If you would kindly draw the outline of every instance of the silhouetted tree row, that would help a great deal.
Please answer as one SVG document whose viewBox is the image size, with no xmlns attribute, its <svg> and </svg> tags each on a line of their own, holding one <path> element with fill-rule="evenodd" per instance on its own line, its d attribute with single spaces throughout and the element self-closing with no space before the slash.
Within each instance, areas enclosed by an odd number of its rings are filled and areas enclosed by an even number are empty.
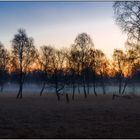
<svg viewBox="0 0 140 140">
<path fill-rule="evenodd" d="M 43 86 L 40 91 L 40 97 L 48 86 L 55 89 L 55 92 L 59 101 L 60 97 L 64 88 L 68 87 L 72 88 L 72 99 L 74 99 L 77 87 L 79 94 L 82 90 L 86 99 L 90 91 L 91 86 L 93 90 L 92 92 L 97 96 L 96 86 L 99 85 L 101 86 L 104 94 L 106 94 L 106 85 L 112 83 L 111 80 L 119 87 L 118 94 L 124 94 L 126 87 L 135 77 L 135 82 L 139 74 L 140 63 L 139 59 L 135 59 L 139 54 L 137 50 L 133 47 L 128 47 L 127 43 L 126 51 L 115 49 L 113 54 L 112 59 L 109 60 L 106 56 L 101 50 L 95 49 L 92 40 L 88 34 L 84 33 L 79 34 L 74 41 L 73 45 L 69 48 L 57 49 L 51 46 L 43 46 L 38 49 L 34 46 L 33 39 L 27 36 L 25 30 L 20 29 L 12 41 L 12 47 L 10 51 L 6 50 L 2 44 L 0 44 L 0 80 L 1 92 L 5 82 L 11 82 L 19 84 L 19 91 L 16 98 L 22 98 L 23 85 L 25 81 L 29 83 L 35 83 Z M 82 89 L 80 88 L 82 85 Z"/>
<path fill-rule="evenodd" d="M 83 92 L 86 99 L 92 86 L 93 92 L 96 97 L 98 93 L 97 93 L 96 89 L 97 85 L 102 87 L 103 94 L 106 94 L 106 85 L 112 85 L 112 83 L 118 86 L 118 94 L 123 95 L 125 92 L 126 88 L 129 84 L 133 84 L 139 82 L 140 74 L 140 21 L 140 2 L 134 1 L 126 1 L 122 2 L 118 1 L 119 2 L 114 2 L 113 9 L 114 7 L 115 20 L 122 30 L 128 34 L 128 38 L 125 45 L 125 50 L 115 49 L 113 53 L 112 58 L 108 59 L 104 53 L 100 50 L 95 48 L 92 40 L 90 36 L 86 33 L 82 33 L 77 36 L 72 45 L 68 48 L 57 49 L 50 45 L 45 45 L 38 48 L 35 47 L 33 39 L 27 35 L 24 29 L 19 29 L 17 34 L 13 38 L 10 51 L 6 49 L 0 42 L 0 86 L 2 91 L 3 87 L 6 82 L 14 82 L 19 84 L 19 91 L 16 98 L 22 98 L 23 83 L 27 82 L 30 83 L 34 83 L 42 85 L 40 92 L 40 97 L 48 86 L 55 89 L 55 92 L 58 100 L 60 100 L 61 95 L 66 87 L 70 87 L 72 90 L 72 98 L 74 101 L 75 93 L 79 93 Z M 66 98 L 69 102 L 69 97 L 66 92 Z M 78 91 L 75 90 L 78 89 Z"/>
</svg>

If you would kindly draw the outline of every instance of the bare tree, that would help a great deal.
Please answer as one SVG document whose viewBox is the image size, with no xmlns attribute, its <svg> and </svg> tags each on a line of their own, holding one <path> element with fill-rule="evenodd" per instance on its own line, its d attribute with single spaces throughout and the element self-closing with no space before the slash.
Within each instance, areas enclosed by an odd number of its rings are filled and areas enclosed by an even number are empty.
<svg viewBox="0 0 140 140">
<path fill-rule="evenodd" d="M 125 83 L 124 90 L 123 88 L 122 94 L 124 94 L 125 89 L 128 84 L 130 81 L 131 80 L 132 81 L 134 76 L 136 73 L 137 72 L 140 70 L 140 62 L 139 51 L 134 47 L 129 47 L 127 51 L 126 49 L 127 66 L 126 71 L 127 75 L 127 79 Z M 133 86 L 133 90 L 135 86 L 135 85 L 134 81 L 132 84 Z"/>
<path fill-rule="evenodd" d="M 29 70 L 31 65 L 35 60 L 35 59 L 37 56 L 36 50 L 34 45 L 33 43 L 33 39 L 27 36 L 27 35 L 24 29 L 19 29 L 17 35 L 16 33 L 12 41 L 12 47 L 11 58 L 11 62 L 14 70 L 15 68 L 19 73 L 19 91 L 17 95 L 17 98 L 22 98 L 23 82 L 24 84 L 26 74 L 28 70 Z"/>
<path fill-rule="evenodd" d="M 71 76 L 70 79 L 72 80 L 70 80 L 72 87 L 73 91 L 72 89 L 72 100 L 74 100 L 75 94 L 76 83 L 78 86 L 78 90 L 80 93 L 79 84 L 80 70 L 79 71 L 80 67 L 79 69 L 80 64 L 79 66 L 80 63 L 79 58 L 79 54 L 80 54 L 78 50 L 77 50 L 75 46 L 74 48 L 74 44 L 73 44 L 70 50 L 68 58 L 69 64 L 69 72 Z"/>
<path fill-rule="evenodd" d="M 54 55 L 52 54 L 54 54 L 54 50 L 52 46 L 45 46 L 41 47 L 41 49 L 40 56 L 38 60 L 42 71 L 43 73 L 42 77 L 43 83 L 42 88 L 40 92 L 40 96 L 41 96 L 43 92 L 46 87 L 47 82 L 49 77 L 50 74 L 51 76 L 52 70 L 51 72 L 52 66 L 52 60 Z"/>
<path fill-rule="evenodd" d="M 96 67 L 95 65 L 96 73 L 99 74 L 101 77 L 101 83 L 103 91 L 103 94 L 106 94 L 105 85 L 105 77 L 109 76 L 108 75 L 109 66 L 109 62 L 106 57 L 104 53 L 100 50 L 96 49 L 95 54 L 96 55 L 95 59 L 95 63 Z"/>
<path fill-rule="evenodd" d="M 53 76 L 54 82 L 54 86 L 58 101 L 60 100 L 60 91 L 64 89 L 65 83 L 61 81 L 63 76 L 60 76 L 64 74 L 63 69 L 64 64 L 65 60 L 65 55 L 64 55 L 62 50 L 57 50 L 55 49 L 52 59 L 52 66 Z"/>
<path fill-rule="evenodd" d="M 89 50 L 90 54 L 89 52 L 89 59 L 90 57 L 89 62 L 89 67 L 91 70 L 91 74 L 93 86 L 93 91 L 95 96 L 97 96 L 96 87 L 96 50 L 95 49 L 91 49 Z"/>
<path fill-rule="evenodd" d="M 125 88 L 130 79 L 132 80 L 134 72 L 135 70 L 136 72 L 136 66 L 135 62 L 138 62 L 140 57 L 140 23 L 140 2 L 138 1 L 126 1 L 122 2 L 117 1 L 119 2 L 114 2 L 114 6 L 113 4 L 115 17 L 117 23 L 120 27 L 123 32 L 127 33 L 128 37 L 126 45 L 127 44 L 129 46 L 127 54 L 127 57 L 128 61 L 127 61 L 129 68 L 128 72 L 129 74 L 131 73 L 127 79 L 127 82 L 125 82 Z M 135 56 L 133 55 L 134 53 L 135 55 Z M 125 89 L 124 87 L 124 89 L 123 92 Z"/>
<path fill-rule="evenodd" d="M 81 54 L 79 55 L 80 65 L 80 70 L 82 77 L 82 81 L 83 87 L 85 98 L 87 98 L 86 83 L 86 76 L 84 70 L 86 66 L 86 63 L 85 63 L 87 59 L 87 57 L 90 57 L 87 55 L 89 50 L 90 49 L 94 47 L 93 41 L 92 43 L 92 40 L 89 35 L 85 33 L 80 33 L 82 34 L 79 34 L 76 38 L 74 42 L 74 47 L 76 47 L 77 51 Z"/>
<path fill-rule="evenodd" d="M 123 51 L 119 49 L 115 49 L 113 55 L 113 62 L 114 70 L 116 71 L 116 75 L 118 79 L 119 83 L 119 94 L 122 94 L 122 88 L 124 76 L 125 75 L 127 62 L 126 55 Z"/>
<path fill-rule="evenodd" d="M 120 27 L 122 30 L 124 32 L 128 34 L 129 39 L 135 38 L 135 39 L 140 41 L 140 2 L 138 1 L 116 1 L 113 6 L 114 10 L 114 11 L 116 22 Z"/>
<path fill-rule="evenodd" d="M 1 93 L 3 91 L 3 87 L 5 82 L 6 82 L 6 75 L 8 67 L 9 61 L 9 53 L 4 47 L 2 43 L 0 43 L 0 79 Z"/>
</svg>

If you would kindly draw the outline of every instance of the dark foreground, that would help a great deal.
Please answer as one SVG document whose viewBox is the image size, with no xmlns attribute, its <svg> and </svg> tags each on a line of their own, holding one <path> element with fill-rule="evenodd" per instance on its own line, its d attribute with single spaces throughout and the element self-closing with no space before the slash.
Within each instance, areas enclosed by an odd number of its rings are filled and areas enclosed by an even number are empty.
<svg viewBox="0 0 140 140">
<path fill-rule="evenodd" d="M 48 95 L 40 97 L 37 95 L 35 96 L 25 97 L 21 100 L 18 100 L 13 97 L 7 97 L 3 95 L 0 95 L 0 138 L 140 138 L 140 97 L 132 98 L 134 99 L 117 98 L 113 101 L 111 96 L 102 96 L 94 97 L 94 95 L 90 95 L 87 99 L 83 99 L 83 95 L 81 96 L 78 95 L 74 101 L 70 101 L 69 105 L 65 101 L 63 96 L 60 102 L 57 101 L 55 95 Z"/>
</svg>

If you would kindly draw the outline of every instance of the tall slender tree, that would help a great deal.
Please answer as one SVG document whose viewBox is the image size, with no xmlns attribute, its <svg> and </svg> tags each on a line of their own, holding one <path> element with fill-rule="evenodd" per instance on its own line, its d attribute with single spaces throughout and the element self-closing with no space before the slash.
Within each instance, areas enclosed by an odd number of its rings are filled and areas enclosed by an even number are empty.
<svg viewBox="0 0 140 140">
<path fill-rule="evenodd" d="M 74 42 L 74 48 L 75 46 L 77 50 L 80 54 L 79 56 L 80 66 L 80 70 L 82 78 L 83 89 L 84 91 L 85 98 L 87 98 L 86 83 L 86 77 L 84 69 L 86 68 L 86 65 L 87 57 L 89 57 L 88 54 L 89 50 L 94 47 L 94 45 L 91 38 L 88 34 L 84 33 L 80 33 L 82 34 L 79 34 L 76 38 Z"/>
<path fill-rule="evenodd" d="M 116 72 L 116 76 L 119 83 L 119 94 L 122 94 L 122 86 L 124 82 L 123 81 L 126 70 L 127 60 L 126 55 L 123 51 L 119 49 L 115 49 L 113 55 L 113 60 L 114 64 L 113 62 L 114 69 Z"/>
<path fill-rule="evenodd" d="M 96 67 L 95 65 L 96 73 L 98 73 L 100 75 L 101 79 L 101 83 L 103 91 L 103 94 L 106 94 L 105 85 L 105 77 L 109 76 L 108 75 L 109 65 L 109 63 L 104 53 L 100 50 L 96 49 L 95 53 L 96 51 L 95 55 L 96 55 L 95 59 Z"/>
<path fill-rule="evenodd" d="M 41 50 L 39 60 L 38 58 L 39 64 L 40 66 L 43 73 L 42 72 L 42 77 L 43 83 L 42 88 L 40 92 L 40 96 L 41 96 L 43 92 L 46 87 L 47 81 L 49 84 L 48 78 L 49 80 L 49 74 L 50 76 L 52 72 L 51 68 L 52 70 L 52 60 L 54 56 L 54 48 L 51 46 L 45 46 L 41 47 Z"/>
<path fill-rule="evenodd" d="M 62 50 L 55 50 L 52 58 L 52 65 L 53 77 L 55 92 L 57 96 L 58 102 L 60 99 L 60 90 L 61 92 L 64 88 L 65 84 L 63 81 L 64 72 L 63 70 L 65 59 L 66 56 L 64 54 Z"/>
<path fill-rule="evenodd" d="M 33 39 L 27 36 L 26 31 L 23 29 L 19 29 L 17 35 L 16 33 L 12 41 L 12 47 L 11 58 L 11 62 L 14 70 L 15 69 L 19 74 L 19 90 L 17 96 L 17 98 L 22 98 L 23 84 L 25 80 L 25 77 L 27 72 L 30 68 L 31 64 L 34 62 L 36 57 L 37 57 L 37 53 L 35 47 L 33 43 Z"/>
</svg>

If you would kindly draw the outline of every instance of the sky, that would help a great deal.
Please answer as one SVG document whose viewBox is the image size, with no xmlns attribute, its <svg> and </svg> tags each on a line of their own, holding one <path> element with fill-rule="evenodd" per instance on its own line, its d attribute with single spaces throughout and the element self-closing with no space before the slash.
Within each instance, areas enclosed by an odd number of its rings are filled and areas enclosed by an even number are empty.
<svg viewBox="0 0 140 140">
<path fill-rule="evenodd" d="M 70 47 L 77 35 L 84 32 L 88 34 L 92 38 L 95 48 L 100 49 L 109 57 L 112 55 L 114 48 L 124 48 L 124 44 L 126 40 L 126 35 L 122 33 L 120 29 L 116 24 L 114 19 L 114 15 L 112 6 L 113 2 L 0 2 L 0 40 L 6 48 L 11 49 L 11 41 L 19 28 L 25 29 L 29 37 L 33 37 L 35 45 L 38 48 L 44 45 L 51 45 L 57 48 L 66 47 Z"/>
</svg>

